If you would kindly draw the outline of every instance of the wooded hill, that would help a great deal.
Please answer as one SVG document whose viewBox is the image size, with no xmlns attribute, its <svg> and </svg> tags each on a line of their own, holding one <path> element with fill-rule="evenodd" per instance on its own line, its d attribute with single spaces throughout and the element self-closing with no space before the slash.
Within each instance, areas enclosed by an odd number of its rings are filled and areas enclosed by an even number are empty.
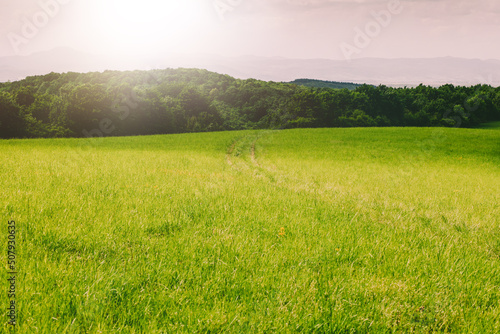
<svg viewBox="0 0 500 334">
<path fill-rule="evenodd" d="M 139 135 L 246 129 L 314 127 L 420 126 L 473 127 L 481 123 L 500 120 L 500 89 L 485 85 L 466 87 L 447 85 L 436 88 L 421 85 L 414 88 L 394 88 L 383 86 L 362 85 L 352 90 L 321 87 L 310 87 L 289 83 L 266 82 L 253 79 L 243 80 L 199 69 L 166 69 L 146 71 L 106 71 L 102 73 L 52 73 L 41 76 L 33 76 L 17 82 L 0 83 L 0 138 L 67 137 Z"/>
</svg>

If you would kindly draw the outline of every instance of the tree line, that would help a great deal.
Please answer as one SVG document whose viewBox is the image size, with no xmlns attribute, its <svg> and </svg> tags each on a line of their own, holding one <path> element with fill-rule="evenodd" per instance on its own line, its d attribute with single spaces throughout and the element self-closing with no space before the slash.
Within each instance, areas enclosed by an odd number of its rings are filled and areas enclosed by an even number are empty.
<svg viewBox="0 0 500 334">
<path fill-rule="evenodd" d="M 40 76 L 32 76 L 17 82 L 0 83 L 0 138 L 35 138 L 142 135 L 226 130 L 313 127 L 427 126 L 464 127 L 474 127 L 481 123 L 500 120 L 500 89 L 485 85 L 478 85 L 469 87 L 446 85 L 437 88 L 423 85 L 412 88 L 393 88 L 382 85 L 378 86 L 362 85 L 350 90 L 324 87 L 308 87 L 296 84 L 260 81 L 255 79 L 241 80 L 229 76 L 198 69 L 166 69 L 146 71 L 107 71 L 100 73 L 52 73 Z"/>
</svg>

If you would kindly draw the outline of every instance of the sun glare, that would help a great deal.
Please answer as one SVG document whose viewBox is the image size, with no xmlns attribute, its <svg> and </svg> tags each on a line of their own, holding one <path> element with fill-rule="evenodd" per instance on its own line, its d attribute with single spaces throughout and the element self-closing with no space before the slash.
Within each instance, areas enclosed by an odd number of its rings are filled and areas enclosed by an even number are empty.
<svg viewBox="0 0 500 334">
<path fill-rule="evenodd" d="M 100 26 L 97 33 L 108 41 L 107 47 L 116 51 L 124 47 L 150 47 L 164 45 L 169 42 L 174 45 L 187 39 L 200 28 L 203 21 L 203 9 L 197 0 L 170 1 L 148 0 L 136 1 L 132 0 L 108 0 L 99 5 Z"/>
</svg>

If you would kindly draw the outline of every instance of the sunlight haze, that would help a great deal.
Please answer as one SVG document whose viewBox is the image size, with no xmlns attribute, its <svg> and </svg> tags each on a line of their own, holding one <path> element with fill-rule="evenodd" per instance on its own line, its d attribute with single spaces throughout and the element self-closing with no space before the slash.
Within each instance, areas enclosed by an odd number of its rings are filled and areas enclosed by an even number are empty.
<svg viewBox="0 0 500 334">
<path fill-rule="evenodd" d="M 332 0 L 186 0 L 182 1 L 54 0 L 22 0 L 14 2 L 3 0 L 0 18 L 0 56 L 24 55 L 60 47 L 69 47 L 82 52 L 123 57 L 158 54 L 216 54 L 226 56 L 253 55 L 270 57 L 344 59 L 347 47 L 349 57 L 411 58 L 448 56 L 485 59 L 500 59 L 500 47 L 497 42 L 500 38 L 500 2 L 493 0 L 425 0 L 421 1 L 395 0 L 336 1 Z M 389 11 L 390 6 L 398 9 L 393 12 Z M 369 35 L 367 40 L 359 34 Z"/>
</svg>

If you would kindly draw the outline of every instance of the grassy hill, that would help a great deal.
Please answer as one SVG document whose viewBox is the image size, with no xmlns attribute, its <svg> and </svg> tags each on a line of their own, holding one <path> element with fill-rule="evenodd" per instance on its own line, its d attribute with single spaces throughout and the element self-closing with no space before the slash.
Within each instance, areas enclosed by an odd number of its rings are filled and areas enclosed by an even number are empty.
<svg viewBox="0 0 500 334">
<path fill-rule="evenodd" d="M 500 159 L 499 132 L 485 129 L 415 128 L 354 128 L 346 129 L 301 129 L 277 131 L 245 131 L 89 139 L 0 140 L 0 212 L 6 232 L 8 219 L 16 220 L 18 253 L 17 303 L 19 308 L 18 333 L 95 333 L 236 332 L 251 333 L 276 332 L 497 332 L 500 328 L 500 240 L 499 217 Z M 6 283 L 8 274 L 3 269 L 0 279 Z M 6 264 L 6 251 L 1 252 L 0 260 Z"/>
</svg>

